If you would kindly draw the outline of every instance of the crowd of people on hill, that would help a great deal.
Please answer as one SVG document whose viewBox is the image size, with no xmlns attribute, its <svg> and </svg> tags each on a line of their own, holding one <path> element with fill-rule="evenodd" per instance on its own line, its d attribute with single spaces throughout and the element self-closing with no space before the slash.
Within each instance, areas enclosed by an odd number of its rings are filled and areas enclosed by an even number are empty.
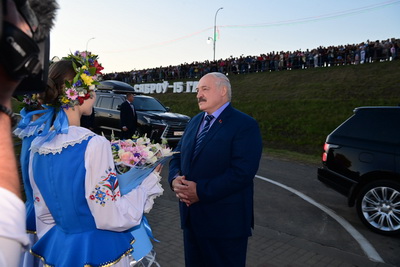
<svg viewBox="0 0 400 267">
<path fill-rule="evenodd" d="M 109 73 L 103 76 L 105 80 L 111 79 L 133 84 L 179 79 L 198 79 L 208 73 L 217 71 L 218 72 L 232 74 L 241 74 L 257 72 L 289 70 L 355 64 L 360 64 L 385 61 L 394 60 L 399 58 L 400 39 L 395 38 L 384 40 L 368 41 L 357 44 L 324 47 L 322 46 L 313 49 L 291 51 L 273 51 L 269 53 L 256 56 L 250 56 L 230 57 L 226 59 L 220 59 L 216 61 L 210 61 L 185 63 L 175 66 L 161 67 L 130 71 Z"/>
</svg>

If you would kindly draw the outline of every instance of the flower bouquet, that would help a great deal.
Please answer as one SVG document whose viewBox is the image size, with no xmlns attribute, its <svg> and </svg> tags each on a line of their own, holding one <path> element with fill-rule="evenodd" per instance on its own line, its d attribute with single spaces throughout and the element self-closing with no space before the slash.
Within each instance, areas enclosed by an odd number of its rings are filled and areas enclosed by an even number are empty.
<svg viewBox="0 0 400 267">
<path fill-rule="evenodd" d="M 117 174 L 120 190 L 122 195 L 129 193 L 133 189 L 141 184 L 141 183 L 147 176 L 151 174 L 158 165 L 163 163 L 171 156 L 175 153 L 171 148 L 167 147 L 166 142 L 163 140 L 162 144 L 156 143 L 152 143 L 150 139 L 145 135 L 144 137 L 134 136 L 130 139 L 120 140 L 114 140 L 114 136 L 112 135 L 111 147 Z M 135 241 L 133 245 L 133 256 L 136 262 L 141 262 L 145 257 L 148 262 L 155 263 L 155 253 L 152 249 L 153 247 L 150 239 L 159 242 L 153 236 L 151 228 L 144 214 L 141 224 L 131 229 L 131 233 L 135 237 Z"/>
<path fill-rule="evenodd" d="M 119 184 L 122 196 L 136 187 L 160 164 L 164 163 L 168 158 L 174 154 L 171 148 L 167 147 L 166 142 L 163 140 L 162 144 L 154 143 L 146 135 L 142 137 L 133 136 L 132 139 L 118 140 L 114 140 L 112 135 L 111 147 L 115 165 L 118 176 Z"/>
</svg>

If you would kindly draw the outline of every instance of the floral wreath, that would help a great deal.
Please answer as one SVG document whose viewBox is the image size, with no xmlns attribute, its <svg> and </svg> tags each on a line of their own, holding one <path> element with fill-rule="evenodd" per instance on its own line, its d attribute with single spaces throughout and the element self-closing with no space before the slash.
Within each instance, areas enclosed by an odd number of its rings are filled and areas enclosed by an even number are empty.
<svg viewBox="0 0 400 267">
<path fill-rule="evenodd" d="M 63 58 L 63 60 L 71 60 L 76 74 L 71 84 L 69 81 L 65 81 L 65 89 L 62 95 L 59 96 L 59 100 L 63 108 L 73 107 L 77 105 L 81 105 L 86 100 L 92 97 L 95 90 L 97 84 L 99 84 L 98 80 L 100 75 L 102 75 L 101 71 L 104 69 L 98 62 L 98 56 L 91 53 L 92 52 L 85 51 L 81 52 L 77 51 L 75 53 Z"/>
</svg>

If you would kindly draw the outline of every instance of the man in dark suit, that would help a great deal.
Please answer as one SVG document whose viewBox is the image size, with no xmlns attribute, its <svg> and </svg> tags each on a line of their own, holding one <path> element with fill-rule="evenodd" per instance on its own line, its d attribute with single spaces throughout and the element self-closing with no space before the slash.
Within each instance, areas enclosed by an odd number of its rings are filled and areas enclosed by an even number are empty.
<svg viewBox="0 0 400 267">
<path fill-rule="evenodd" d="M 121 104 L 120 109 L 120 113 L 121 135 L 121 139 L 131 139 L 135 132 L 137 127 L 137 117 L 136 112 L 133 105 L 134 99 L 134 95 L 131 93 L 127 93 L 126 96 L 126 101 Z"/>
<path fill-rule="evenodd" d="M 254 226 L 253 205 L 253 179 L 258 169 L 262 150 L 262 141 L 258 124 L 253 118 L 233 108 L 230 103 L 231 99 L 231 86 L 227 77 L 221 73 L 213 72 L 202 77 L 199 82 L 197 90 L 197 97 L 200 110 L 204 111 L 192 118 L 185 131 L 176 149 L 179 153 L 175 154 L 170 162 L 169 175 L 169 181 L 172 189 L 180 200 L 181 225 L 184 237 L 185 262 L 187 267 L 203 266 L 245 266 L 248 238 L 252 234 L 251 230 Z"/>
</svg>

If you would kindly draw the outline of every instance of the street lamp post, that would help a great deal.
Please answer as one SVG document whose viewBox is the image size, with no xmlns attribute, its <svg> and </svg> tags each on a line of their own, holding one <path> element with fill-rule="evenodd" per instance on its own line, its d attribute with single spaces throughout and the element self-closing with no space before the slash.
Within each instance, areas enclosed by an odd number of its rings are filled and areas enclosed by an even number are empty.
<svg viewBox="0 0 400 267">
<path fill-rule="evenodd" d="M 89 39 L 88 40 L 86 44 L 86 50 L 85 50 L 87 53 L 88 49 L 88 45 L 91 40 L 95 39 L 95 37 L 93 37 Z"/>
<path fill-rule="evenodd" d="M 215 15 L 214 24 L 214 29 L 213 44 L 213 61 L 215 61 L 215 57 L 216 41 L 216 21 L 217 15 L 219 11 L 220 10 L 224 8 L 222 7 L 221 7 L 216 11 Z"/>
</svg>

